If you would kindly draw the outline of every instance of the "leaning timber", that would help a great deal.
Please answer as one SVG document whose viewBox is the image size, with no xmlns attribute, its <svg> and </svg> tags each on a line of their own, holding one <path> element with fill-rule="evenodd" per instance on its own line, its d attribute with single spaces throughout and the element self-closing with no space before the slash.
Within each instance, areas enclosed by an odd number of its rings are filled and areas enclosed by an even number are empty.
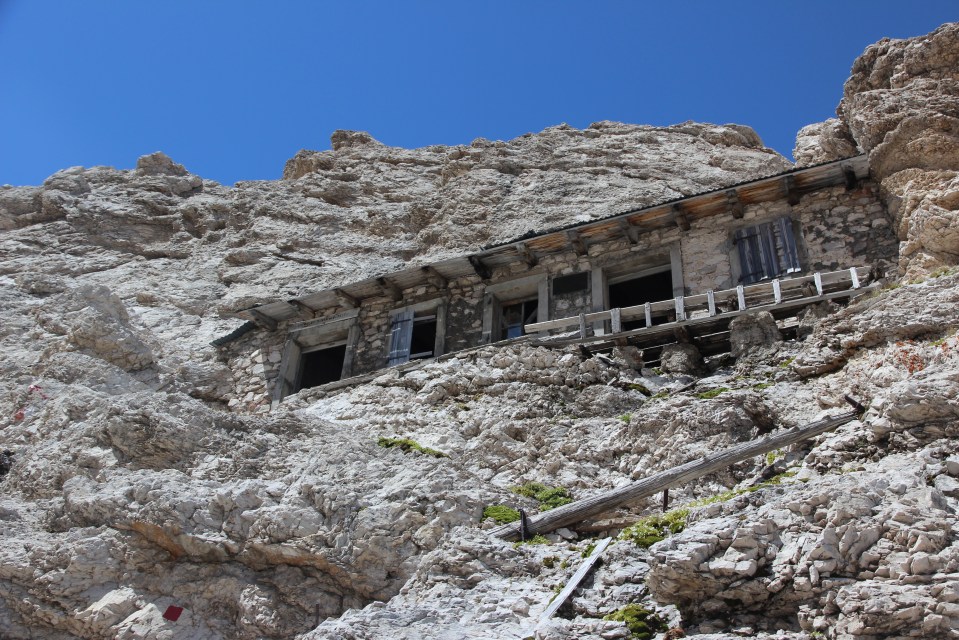
<svg viewBox="0 0 959 640">
<path fill-rule="evenodd" d="M 674 486 L 682 484 L 746 459 L 803 441 L 852 421 L 858 417 L 861 406 L 848 398 L 846 399 L 858 409 L 839 414 L 801 427 L 796 427 L 780 433 L 744 443 L 684 464 L 615 489 L 562 506 L 527 520 L 527 534 L 545 533 L 561 527 L 568 526 L 630 504 Z M 520 522 L 514 522 L 490 530 L 493 536 L 505 539 L 515 539 L 520 537 Z"/>
</svg>

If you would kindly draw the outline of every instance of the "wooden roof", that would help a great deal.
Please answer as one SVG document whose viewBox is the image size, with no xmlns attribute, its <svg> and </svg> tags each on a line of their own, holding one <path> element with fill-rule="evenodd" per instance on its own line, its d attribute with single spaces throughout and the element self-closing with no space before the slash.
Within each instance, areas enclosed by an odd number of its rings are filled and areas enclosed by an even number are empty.
<svg viewBox="0 0 959 640">
<path fill-rule="evenodd" d="M 397 300 L 400 290 L 429 283 L 439 284 L 443 281 L 476 274 L 487 280 L 493 268 L 524 261 L 532 267 L 538 256 L 572 250 L 585 254 L 590 244 L 627 236 L 633 241 L 642 233 L 675 225 L 687 231 L 693 223 L 718 214 L 732 211 L 734 216 L 741 217 L 744 205 L 784 199 L 796 204 L 802 195 L 840 184 L 851 188 L 856 182 L 869 176 L 868 160 L 865 154 L 809 167 L 793 169 L 785 172 L 617 214 L 604 218 L 547 230 L 536 235 L 518 238 L 496 245 L 487 246 L 477 252 L 419 267 L 414 267 L 288 300 L 271 302 L 242 311 L 238 314 L 273 329 L 276 323 L 298 316 L 302 310 L 319 310 L 334 306 L 353 307 L 366 298 L 389 296 Z"/>
</svg>

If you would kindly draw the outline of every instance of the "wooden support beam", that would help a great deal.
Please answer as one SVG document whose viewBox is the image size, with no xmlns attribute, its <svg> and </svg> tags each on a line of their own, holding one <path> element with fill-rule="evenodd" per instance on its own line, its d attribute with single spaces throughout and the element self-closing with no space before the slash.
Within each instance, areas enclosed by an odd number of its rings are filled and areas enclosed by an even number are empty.
<svg viewBox="0 0 959 640">
<path fill-rule="evenodd" d="M 276 331 L 278 326 L 277 321 L 271 317 L 255 309 L 249 309 L 248 312 L 253 319 L 255 323 L 271 331 Z"/>
<path fill-rule="evenodd" d="M 848 191 L 854 190 L 858 186 L 859 180 L 856 175 L 855 169 L 851 166 L 847 164 L 841 165 L 846 189 Z"/>
<path fill-rule="evenodd" d="M 746 304 L 743 284 L 736 287 L 738 306 L 739 310 L 742 311 L 746 310 Z"/>
<path fill-rule="evenodd" d="M 610 310 L 611 318 L 611 332 L 614 334 L 618 333 L 622 331 L 621 312 L 621 308 L 615 308 Z"/>
<path fill-rule="evenodd" d="M 677 202 L 672 205 L 673 221 L 684 231 L 690 231 L 690 223 L 685 213 Z"/>
<path fill-rule="evenodd" d="M 774 297 L 774 304 L 780 304 L 782 301 L 781 284 L 779 279 L 775 279 L 772 281 L 772 285 Z"/>
<path fill-rule="evenodd" d="M 653 323 L 652 320 L 652 316 L 651 303 L 649 302 L 644 303 L 644 307 L 645 323 L 646 327 L 651 327 Z"/>
<path fill-rule="evenodd" d="M 358 308 L 360 305 L 360 300 L 348 294 L 340 288 L 336 288 L 332 290 L 341 305 L 350 308 Z"/>
<path fill-rule="evenodd" d="M 726 190 L 726 196 L 727 206 L 735 219 L 739 219 L 743 218 L 744 212 L 744 206 L 741 200 L 740 200 L 738 192 L 734 189 Z"/>
<path fill-rule="evenodd" d="M 399 301 L 403 299 L 402 291 L 396 284 L 384 277 L 377 278 L 377 282 L 384 295 L 391 298 L 395 301 Z"/>
<path fill-rule="evenodd" d="M 822 277 L 820 273 L 816 272 L 814 275 L 814 281 L 816 289 L 817 295 L 823 295 L 823 288 Z"/>
<path fill-rule="evenodd" d="M 713 290 L 707 290 L 707 300 L 709 316 L 712 317 L 716 315 L 717 313 L 715 301 L 715 294 Z"/>
<path fill-rule="evenodd" d="M 585 314 L 580 312 L 579 317 L 579 332 L 580 338 L 586 338 L 586 327 Z"/>
<path fill-rule="evenodd" d="M 783 191 L 788 203 L 792 206 L 799 204 L 801 195 L 797 189 L 794 176 L 788 175 L 783 177 L 782 183 L 783 187 Z"/>
<path fill-rule="evenodd" d="M 472 255 L 467 257 L 476 274 L 483 280 L 489 280 L 492 274 L 490 268 L 485 264 L 482 261 L 479 257 Z"/>
<path fill-rule="evenodd" d="M 849 269 L 852 284 L 851 289 L 859 289 L 861 285 L 860 286 L 860 281 L 858 276 L 857 269 L 854 267 Z"/>
<path fill-rule="evenodd" d="M 772 435 L 743 443 L 625 485 L 551 510 L 529 519 L 528 532 L 534 535 L 547 532 L 607 513 L 634 503 L 671 487 L 678 486 L 741 461 L 812 438 L 856 419 L 859 415 L 858 409 L 835 415 L 801 427 L 797 427 Z M 494 528 L 489 532 L 492 536 L 504 539 L 514 539 L 519 537 L 519 524 L 514 522 Z"/>
<path fill-rule="evenodd" d="M 538 259 L 525 243 L 516 243 L 515 248 L 520 258 L 526 263 L 529 268 L 535 267 L 538 263 Z"/>
<path fill-rule="evenodd" d="M 681 322 L 686 320 L 684 296 L 678 296 L 674 298 L 676 319 L 677 322 Z"/>
<path fill-rule="evenodd" d="M 444 290 L 448 288 L 448 280 L 432 266 L 424 266 L 420 268 L 428 281 L 439 289 Z"/>
<path fill-rule="evenodd" d="M 578 256 L 582 256 L 587 254 L 587 249 L 586 245 L 578 231 L 574 230 L 570 230 L 566 233 L 570 244 Z"/>
<path fill-rule="evenodd" d="M 631 245 L 636 245 L 638 242 L 638 231 L 635 226 L 630 224 L 626 218 L 620 218 L 618 221 L 618 226 Z"/>
<path fill-rule="evenodd" d="M 311 315 L 315 315 L 316 309 L 312 308 L 301 301 L 297 299 L 290 299 L 286 302 L 294 307 L 299 312 L 304 312 Z"/>
</svg>

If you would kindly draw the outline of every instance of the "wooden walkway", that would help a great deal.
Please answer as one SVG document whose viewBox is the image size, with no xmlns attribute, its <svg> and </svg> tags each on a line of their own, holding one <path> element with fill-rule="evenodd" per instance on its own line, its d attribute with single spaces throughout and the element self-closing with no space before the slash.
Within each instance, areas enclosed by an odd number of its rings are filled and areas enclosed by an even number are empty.
<svg viewBox="0 0 959 640">
<path fill-rule="evenodd" d="M 705 338 L 728 330 L 729 323 L 738 316 L 767 310 L 779 319 L 793 316 L 804 307 L 821 302 L 852 297 L 872 290 L 878 283 L 866 284 L 870 269 L 859 267 L 783 280 L 778 280 L 690 296 L 680 296 L 673 299 L 618 309 L 602 311 L 525 325 L 526 334 L 540 334 L 536 340 L 556 344 L 582 344 L 600 348 L 605 341 L 611 344 L 627 342 L 641 346 L 651 346 L 675 341 L 675 333 L 684 331 L 694 337 Z M 545 332 L 557 330 L 574 331 L 572 335 L 546 337 Z M 638 321 L 645 326 L 631 330 L 623 330 L 623 322 Z M 590 327 L 598 327 L 601 322 L 606 327 L 590 336 Z"/>
</svg>

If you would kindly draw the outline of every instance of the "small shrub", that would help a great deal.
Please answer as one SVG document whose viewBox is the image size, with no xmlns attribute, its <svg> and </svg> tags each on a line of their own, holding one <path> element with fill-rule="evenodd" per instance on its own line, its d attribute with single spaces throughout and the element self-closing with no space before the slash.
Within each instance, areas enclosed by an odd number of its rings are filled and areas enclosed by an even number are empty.
<svg viewBox="0 0 959 640">
<path fill-rule="evenodd" d="M 779 368 L 785 369 L 789 367 L 796 358 L 794 357 L 789 357 L 779 364 Z"/>
<path fill-rule="evenodd" d="M 664 390 L 662 390 L 650 398 L 650 400 L 656 400 L 665 398 L 669 396 L 670 395 L 668 391 Z"/>
<path fill-rule="evenodd" d="M 647 397 L 652 395 L 652 392 L 645 386 L 641 384 L 635 383 L 631 383 L 627 385 L 627 388 L 634 391 L 638 391 Z"/>
<path fill-rule="evenodd" d="M 700 399 L 710 399 L 714 398 L 723 393 L 730 390 L 725 387 L 718 387 L 699 394 L 696 396 Z"/>
<path fill-rule="evenodd" d="M 386 448 L 398 448 L 405 452 L 414 451 L 438 458 L 443 458 L 448 457 L 447 454 L 437 450 L 425 447 L 413 440 L 408 438 L 398 438 L 380 437 L 377 442 L 378 446 Z"/>
<path fill-rule="evenodd" d="M 752 387 L 752 389 L 757 390 L 763 390 L 772 386 L 773 386 L 774 383 L 770 382 L 763 382 L 757 384 Z"/>
<path fill-rule="evenodd" d="M 546 556 L 542 561 L 543 566 L 547 568 L 554 568 L 556 564 L 558 558 L 555 556 Z"/>
<path fill-rule="evenodd" d="M 637 604 L 630 604 L 612 613 L 604 616 L 603 620 L 624 622 L 631 633 L 633 638 L 639 640 L 647 640 L 659 633 L 667 630 L 667 625 L 665 621 L 653 612 Z"/>
<path fill-rule="evenodd" d="M 779 457 L 779 453 L 777 449 L 776 451 L 771 451 L 767 452 L 765 458 L 767 466 L 774 464 Z"/>
<path fill-rule="evenodd" d="M 520 520 L 520 514 L 518 510 L 502 505 L 489 505 L 483 509 L 483 519 L 492 518 L 499 524 L 506 524 Z"/>
<path fill-rule="evenodd" d="M 627 413 L 618 416 L 619 420 L 628 425 L 630 422 L 631 418 L 631 414 Z"/>
<path fill-rule="evenodd" d="M 581 557 L 585 559 L 589 557 L 592 553 L 596 547 L 596 543 L 589 543 L 586 547 L 581 553 Z"/>
<path fill-rule="evenodd" d="M 523 485 L 510 487 L 510 491 L 522 496 L 532 498 L 540 502 L 540 510 L 545 511 L 573 502 L 572 497 L 569 491 L 562 487 L 550 487 L 537 482 L 531 482 Z"/>
<path fill-rule="evenodd" d="M 655 514 L 642 518 L 634 524 L 627 528 L 618 537 L 623 540 L 628 540 L 640 547 L 647 548 L 673 534 L 681 532 L 685 528 L 689 512 L 686 507 L 669 511 L 663 514 Z"/>
</svg>

